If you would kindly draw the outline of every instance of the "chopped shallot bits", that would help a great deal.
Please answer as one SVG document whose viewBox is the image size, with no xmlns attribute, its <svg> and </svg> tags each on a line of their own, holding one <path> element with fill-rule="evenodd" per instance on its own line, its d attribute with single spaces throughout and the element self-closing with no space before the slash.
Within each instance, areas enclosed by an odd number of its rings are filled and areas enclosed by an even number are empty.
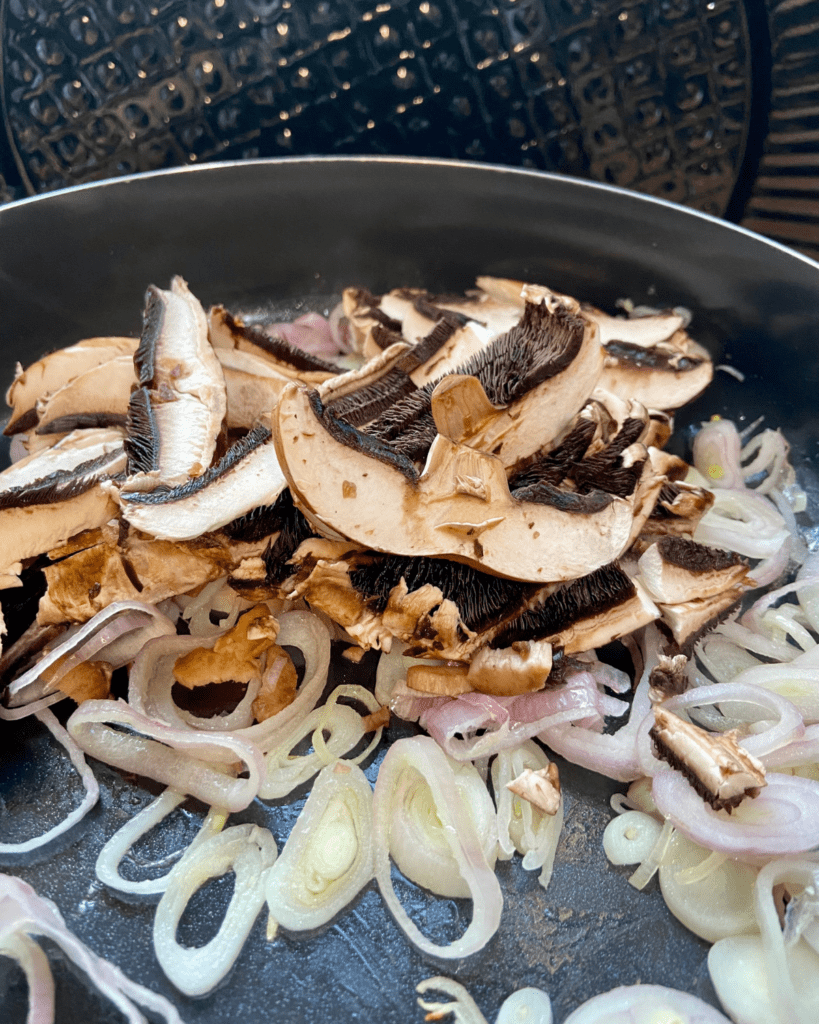
<svg viewBox="0 0 819 1024">
<path fill-rule="evenodd" d="M 764 767 L 760 761 L 739 746 L 736 731 L 720 734 L 713 734 L 655 705 L 654 710 L 655 724 L 650 731 L 658 756 L 683 774 L 698 794 L 716 810 L 731 810 L 747 797 L 755 797 L 766 784 Z"/>
<path fill-rule="evenodd" d="M 261 676 L 260 657 L 274 645 L 278 632 L 278 623 L 266 605 L 260 604 L 243 613 L 234 626 L 218 638 L 212 648 L 200 647 L 177 659 L 174 665 L 174 679 L 188 689 L 207 684 L 232 681 L 246 683 Z"/>
<path fill-rule="evenodd" d="M 527 800 L 545 814 L 552 816 L 559 810 L 561 797 L 561 789 L 557 765 L 550 761 L 547 767 L 535 771 L 526 767 L 519 776 L 507 784 L 507 788 L 513 793 Z"/>
</svg>

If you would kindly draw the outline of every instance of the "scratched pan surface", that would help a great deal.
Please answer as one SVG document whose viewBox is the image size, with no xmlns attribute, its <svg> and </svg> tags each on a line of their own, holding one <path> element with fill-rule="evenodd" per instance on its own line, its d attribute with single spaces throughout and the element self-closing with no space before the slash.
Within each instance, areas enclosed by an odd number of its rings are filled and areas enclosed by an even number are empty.
<svg viewBox="0 0 819 1024">
<path fill-rule="evenodd" d="M 378 289 L 410 284 L 448 291 L 469 287 L 478 273 L 534 279 L 612 309 L 619 296 L 654 305 L 683 304 L 694 311 L 693 332 L 715 356 L 746 374 L 744 384 L 725 374 L 680 420 L 681 429 L 716 412 L 748 422 L 762 413 L 791 437 L 801 477 L 817 507 L 819 351 L 819 266 L 775 244 L 690 211 L 607 187 L 528 172 L 454 163 L 350 158 L 211 165 L 68 190 L 0 208 L 0 360 L 3 380 L 9 379 L 15 363 L 89 335 L 139 332 L 143 288 L 182 273 L 204 303 L 223 302 L 233 309 L 323 310 L 347 283 Z M 552 883 L 546 892 L 515 860 L 498 868 L 506 899 L 500 930 L 483 952 L 465 961 L 437 962 L 422 958 L 405 942 L 372 885 L 329 926 L 310 936 L 283 935 L 268 945 L 260 916 L 234 970 L 216 991 L 196 1001 L 179 995 L 157 967 L 150 941 L 155 900 L 122 898 L 97 883 L 93 866 L 102 843 L 152 796 L 147 789 L 98 764 L 101 803 L 75 831 L 35 856 L 0 860 L 0 870 L 18 874 L 56 902 L 76 934 L 139 981 L 172 998 L 188 1024 L 219 1024 L 232 1020 L 420 1021 L 413 987 L 425 977 L 444 972 L 466 984 L 491 1022 L 504 998 L 520 986 L 537 985 L 551 992 L 558 1024 L 584 999 L 620 984 L 654 982 L 685 989 L 714 1002 L 705 964 L 707 945 L 689 934 L 666 912 L 655 881 L 640 895 L 627 885 L 628 870 L 608 867 L 599 842 L 614 785 L 590 773 L 561 764 L 567 812 Z M 69 768 L 35 724 L 0 724 L 0 835 L 15 841 L 44 830 L 64 813 L 79 790 Z M 203 810 L 191 803 L 137 846 L 122 869 L 130 878 L 160 873 L 195 829 Z M 54 955 L 60 1024 L 122 1019 Z M 453 939 L 469 921 L 468 903 L 430 898 L 409 885 L 400 889 L 428 933 L 441 942 Z M 180 942 L 199 945 L 213 935 L 230 894 L 230 878 L 201 890 L 180 924 Z M 0 1017 L 11 1024 L 25 1020 L 25 982 L 11 962 L 0 956 Z M 304 799 L 253 807 L 236 818 L 270 826 L 281 846 Z M 336 667 L 347 679 L 373 671 L 371 657 L 360 668 Z M 374 780 L 381 753 L 367 770 Z M 815 536 L 815 514 L 805 525 Z"/>
</svg>

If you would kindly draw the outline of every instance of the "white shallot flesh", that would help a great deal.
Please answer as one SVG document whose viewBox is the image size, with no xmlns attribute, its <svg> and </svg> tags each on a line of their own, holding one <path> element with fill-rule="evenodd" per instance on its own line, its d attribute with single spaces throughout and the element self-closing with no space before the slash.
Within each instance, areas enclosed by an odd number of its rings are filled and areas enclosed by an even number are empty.
<svg viewBox="0 0 819 1024">
<path fill-rule="evenodd" d="M 279 857 L 267 875 L 266 896 L 271 918 L 291 931 L 309 930 L 325 924 L 346 907 L 373 876 L 372 825 L 372 790 L 360 767 L 339 760 L 321 770 Z"/>
<path fill-rule="evenodd" d="M 372 712 L 378 710 L 379 704 L 370 692 L 357 685 L 337 687 L 323 706 L 312 711 L 265 752 L 265 773 L 258 794 L 264 800 L 284 797 L 318 773 L 321 769 L 355 748 L 364 735 L 363 717 L 350 706 L 338 702 L 341 697 L 351 697 L 363 704 Z M 293 755 L 292 750 L 300 741 L 310 735 L 314 749 L 306 755 Z M 372 742 L 358 760 L 367 755 L 380 739 L 382 729 L 378 729 Z"/>
<path fill-rule="evenodd" d="M 483 948 L 498 928 L 504 899 L 497 878 L 486 860 L 480 839 L 455 782 L 453 767 L 435 741 L 429 737 L 420 736 L 396 741 L 389 749 L 381 765 L 375 788 L 373 805 L 375 876 L 387 906 L 410 941 L 423 953 L 449 959 L 467 956 Z M 464 934 L 450 945 L 440 945 L 426 938 L 401 905 L 392 883 L 390 858 L 391 824 L 396 808 L 401 805 L 416 774 L 422 775 L 431 790 L 435 812 L 441 822 L 444 835 L 473 901 L 472 919 Z"/>
<path fill-rule="evenodd" d="M 195 797 L 208 805 L 222 807 L 231 813 L 244 809 L 258 794 L 264 768 L 263 754 L 253 744 L 229 734 L 209 733 L 203 734 L 191 729 L 175 729 L 161 722 L 148 718 L 123 701 L 89 700 L 77 708 L 67 723 L 68 732 L 85 752 L 115 767 L 143 775 Z M 242 761 L 247 769 L 247 778 L 231 775 L 231 766 Z"/>
<path fill-rule="evenodd" d="M 753 898 L 757 869 L 753 865 L 716 853 L 697 845 L 676 830 L 669 841 L 668 849 L 659 869 L 660 887 L 667 906 L 673 915 L 695 934 L 712 943 L 729 936 L 751 933 L 757 929 L 753 908 Z"/>
<path fill-rule="evenodd" d="M 115 602 L 102 610 L 77 630 L 71 631 L 56 644 L 31 668 L 8 685 L 0 709 L 0 718 L 15 719 L 33 713 L 44 703 L 54 703 L 65 698 L 59 689 L 60 680 L 78 665 L 91 660 L 105 660 L 115 669 L 128 663 L 147 642 L 154 638 L 176 633 L 174 624 L 152 606 L 132 601 Z"/>
<path fill-rule="evenodd" d="M 41 936 L 56 943 L 69 959 L 86 974 L 100 992 L 113 1003 L 130 1024 L 149 1024 L 137 1004 L 160 1016 L 169 1024 L 184 1024 L 175 1008 L 167 999 L 132 981 L 118 968 L 91 951 L 67 928 L 59 911 L 53 902 L 39 896 L 32 887 L 20 879 L 0 873 L 0 950 L 20 962 L 29 982 L 30 1001 L 29 1024 L 52 1024 L 54 1007 L 52 978 L 48 962 L 39 947 L 27 940 L 33 936 Z"/>
<path fill-rule="evenodd" d="M 766 776 L 767 785 L 758 796 L 739 805 L 729 814 L 725 811 L 715 811 L 703 801 L 683 776 L 671 769 L 663 769 L 653 777 L 652 793 L 658 809 L 676 828 L 694 842 L 715 851 L 737 858 L 766 857 L 809 851 L 819 846 L 819 783 L 805 778 L 769 772 Z"/>
<path fill-rule="evenodd" d="M 486 1019 L 465 987 L 453 979 L 437 976 L 425 980 L 416 986 L 416 990 L 421 996 L 430 991 L 441 991 L 453 999 L 449 1002 L 434 1002 L 420 998 L 417 1001 L 419 1006 L 428 1012 L 425 1020 L 441 1020 L 451 1015 L 456 1024 L 488 1024 Z M 501 1006 L 495 1024 L 552 1024 L 553 1018 L 550 998 L 543 990 L 529 987 L 513 992 Z"/>
<path fill-rule="evenodd" d="M 397 867 L 411 881 L 437 895 L 452 898 L 469 898 L 470 891 L 450 847 L 444 825 L 436 812 L 435 797 L 424 776 L 418 773 L 407 781 L 403 800 L 395 807 L 390 826 L 390 852 Z M 498 838 L 495 810 L 483 779 L 472 763 L 450 761 L 454 784 L 479 838 L 487 864 L 493 869 L 497 858 Z"/>
<path fill-rule="evenodd" d="M 277 848 L 270 831 L 251 824 L 233 826 L 201 843 L 171 870 L 164 894 L 157 907 L 153 932 L 155 952 L 161 967 L 173 984 L 186 995 L 195 996 L 207 993 L 230 971 L 265 901 L 265 889 L 268 871 L 276 861 Z M 194 893 L 209 880 L 232 870 L 235 876 L 234 890 L 224 918 L 216 935 L 203 946 L 190 948 L 181 947 L 176 939 L 177 928 L 187 905 Z"/>
<path fill-rule="evenodd" d="M 645 984 L 619 987 L 594 997 L 583 1004 L 566 1018 L 564 1024 L 729 1024 L 728 1018 L 693 995 L 659 985 Z"/>
</svg>

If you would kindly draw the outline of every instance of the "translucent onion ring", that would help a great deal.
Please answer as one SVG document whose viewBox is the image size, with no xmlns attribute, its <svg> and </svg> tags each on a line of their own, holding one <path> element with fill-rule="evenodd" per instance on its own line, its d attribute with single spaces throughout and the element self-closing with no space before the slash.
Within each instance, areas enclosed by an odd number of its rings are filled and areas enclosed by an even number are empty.
<svg viewBox="0 0 819 1024">
<path fill-rule="evenodd" d="M 202 734 L 190 729 L 174 729 L 162 722 L 147 718 L 123 701 L 89 700 L 78 707 L 67 723 L 68 732 L 85 752 L 113 766 L 148 777 L 193 796 L 207 804 L 223 807 L 231 813 L 245 808 L 257 796 L 264 769 L 263 755 L 253 744 L 233 736 L 214 733 Z M 236 778 L 228 772 L 237 760 L 247 765 L 247 778 Z M 123 726 L 140 734 L 120 731 L 111 726 Z"/>
<path fill-rule="evenodd" d="M 66 927 L 62 917 L 54 903 L 39 896 L 32 887 L 20 879 L 0 873 L 0 946 L 10 937 L 40 935 L 54 941 L 76 965 L 87 974 L 99 991 L 113 1002 L 130 1024 L 147 1024 L 145 1017 L 136 1007 L 137 1003 L 158 1014 L 169 1024 L 183 1024 L 175 1007 L 163 997 L 132 981 L 115 966 L 92 952 Z M 35 955 L 29 959 L 30 969 L 34 972 L 37 1001 L 34 1008 L 47 1009 L 47 991 L 51 981 L 47 962 Z M 36 1024 L 50 1024 L 51 1018 L 44 1017 Z M 49 978 L 44 974 L 48 970 Z"/>
<path fill-rule="evenodd" d="M 25 853 L 43 846 L 69 829 L 86 815 L 96 803 L 99 797 L 99 785 L 80 748 L 59 722 L 50 710 L 44 709 L 37 712 L 36 716 L 48 729 L 60 745 L 64 747 L 82 782 L 85 790 L 85 795 L 79 806 L 72 811 L 58 824 L 39 836 L 20 843 L 0 843 L 0 854 Z"/>
<path fill-rule="evenodd" d="M 157 878 L 134 881 L 123 878 L 119 872 L 119 865 L 129 850 L 138 840 L 166 817 L 185 800 L 185 795 L 167 788 L 163 793 L 126 822 L 103 846 L 96 861 L 96 873 L 99 880 L 110 887 L 126 893 L 143 895 L 164 892 L 167 887 L 170 872 Z M 205 840 L 216 834 L 224 827 L 227 815 L 224 811 L 211 808 L 205 818 L 199 831 L 185 851 L 183 858 Z"/>
<path fill-rule="evenodd" d="M 351 901 L 373 876 L 372 835 L 372 790 L 361 769 L 354 765 L 338 761 L 321 771 L 278 859 L 267 875 L 266 897 L 272 918 L 289 930 L 297 931 L 317 928 L 329 921 Z M 345 809 L 347 820 L 342 823 L 326 818 L 340 805 Z"/>
<path fill-rule="evenodd" d="M 326 626 L 315 616 L 303 610 L 283 614 L 279 619 L 278 645 L 297 647 L 305 658 L 304 676 L 294 701 L 278 713 L 262 722 L 240 728 L 230 729 L 230 720 L 202 719 L 185 713 L 174 704 L 171 695 L 173 684 L 172 669 L 175 658 L 193 648 L 212 646 L 217 637 L 171 637 L 150 642 L 138 655 L 130 672 L 129 685 L 129 702 L 148 717 L 159 718 L 170 725 L 195 728 L 204 731 L 224 730 L 238 738 L 250 741 L 264 750 L 268 750 L 299 722 L 304 720 L 316 704 L 326 685 L 331 653 L 330 637 Z"/>
<path fill-rule="evenodd" d="M 351 697 L 365 704 L 369 711 L 376 711 L 379 705 L 373 695 L 362 687 L 355 685 L 347 685 L 336 688 L 323 706 L 314 710 L 288 731 L 277 735 L 278 742 L 268 748 L 264 755 L 265 771 L 259 790 L 261 799 L 276 799 L 286 796 L 294 789 L 311 778 L 325 766 L 330 764 L 354 748 L 364 736 L 364 728 L 361 716 L 353 708 L 337 703 L 340 697 Z M 294 756 L 290 753 L 300 740 L 312 734 L 313 751 L 303 756 Z M 382 732 L 379 728 L 365 751 L 351 762 L 355 763 L 364 759 L 378 742 Z M 327 730 L 330 734 L 329 740 L 325 740 L 323 734 Z"/>
<path fill-rule="evenodd" d="M 564 1024 L 637 1024 L 649 1020 L 664 1020 L 673 1021 L 677 1024 L 731 1024 L 725 1016 L 693 995 L 657 985 L 639 984 L 620 987 L 594 997 L 583 1004 L 565 1019 Z"/>
<path fill-rule="evenodd" d="M 63 638 L 30 669 L 18 677 L 7 687 L 3 702 L 9 706 L 0 705 L 0 718 L 16 719 L 35 712 L 43 705 L 33 703 L 47 697 L 49 705 L 65 697 L 59 690 L 59 680 L 79 664 L 96 657 L 108 661 L 115 669 L 129 662 L 146 641 L 157 636 L 175 634 L 175 625 L 152 606 L 134 601 L 114 602 L 98 613 L 82 626 Z M 42 673 L 60 659 L 64 659 L 55 675 L 47 680 L 42 679 Z M 123 636 L 139 630 L 139 638 L 136 649 L 130 644 L 123 644 Z"/>
<path fill-rule="evenodd" d="M 800 777 L 770 773 L 766 777 L 767 784 L 758 796 L 739 805 L 731 814 L 715 811 L 703 801 L 683 776 L 671 769 L 664 769 L 653 777 L 652 794 L 658 809 L 677 829 L 698 845 L 736 858 L 753 858 L 802 853 L 819 845 L 819 783 Z"/>
<path fill-rule="evenodd" d="M 695 688 L 662 702 L 664 710 L 675 711 L 695 706 L 718 705 L 735 702 L 758 705 L 771 712 L 777 720 L 771 727 L 762 732 L 742 737 L 739 742 L 750 753 L 757 757 L 762 757 L 789 743 L 799 740 L 804 735 L 805 727 L 798 709 L 789 701 L 771 690 L 745 683 L 732 682 Z"/>
<path fill-rule="evenodd" d="M 448 959 L 467 956 L 483 948 L 499 927 L 503 898 L 498 880 L 486 862 L 480 841 L 461 802 L 448 758 L 431 737 L 420 736 L 399 740 L 390 747 L 381 765 L 374 793 L 373 813 L 374 825 L 375 876 L 385 902 L 411 942 L 424 953 Z M 398 899 L 392 884 L 389 846 L 391 817 L 395 803 L 403 798 L 406 774 L 417 772 L 423 776 L 430 788 L 451 849 L 472 896 L 473 904 L 472 919 L 464 935 L 449 946 L 439 945 L 427 939 L 412 921 Z"/>
<path fill-rule="evenodd" d="M 235 825 L 203 842 L 171 870 L 166 889 L 157 907 L 153 932 L 156 956 L 163 970 L 176 987 L 189 996 L 201 995 L 211 990 L 228 972 L 238 956 L 265 900 L 265 888 L 268 870 L 275 862 L 278 850 L 270 831 L 251 824 Z M 209 879 L 223 874 L 232 869 L 235 875 L 234 890 L 225 916 L 216 935 L 202 947 L 182 948 L 176 940 L 177 928 L 190 898 Z"/>
</svg>

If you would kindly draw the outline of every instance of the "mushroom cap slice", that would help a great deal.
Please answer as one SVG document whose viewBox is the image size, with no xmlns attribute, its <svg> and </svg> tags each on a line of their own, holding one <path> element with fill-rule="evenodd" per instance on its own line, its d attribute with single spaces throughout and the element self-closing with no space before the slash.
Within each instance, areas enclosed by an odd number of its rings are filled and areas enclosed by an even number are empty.
<svg viewBox="0 0 819 1024">
<path fill-rule="evenodd" d="M 458 369 L 458 376 L 476 377 L 485 393 L 484 403 L 495 407 L 493 415 L 488 415 L 467 443 L 499 456 L 506 467 L 527 458 L 560 436 L 581 408 L 598 381 L 604 355 L 597 341 L 596 325 L 558 305 L 553 311 L 546 304 L 527 303 L 518 324 Z M 413 461 L 423 461 L 436 434 L 431 407 L 432 394 L 443 380 L 430 383 L 399 402 L 368 426 L 368 432 L 390 444 Z"/>
<path fill-rule="evenodd" d="M 662 411 L 678 409 L 701 393 L 713 378 L 713 365 L 707 350 L 690 338 L 685 331 L 679 331 L 669 339 L 650 348 L 628 343 L 611 341 L 604 347 L 605 361 L 599 385 L 620 395 L 636 399 L 648 407 Z"/>
<path fill-rule="evenodd" d="M 0 573 L 8 578 L 7 586 L 13 585 L 19 563 L 60 544 L 82 531 L 99 527 L 116 514 L 116 505 L 97 484 L 124 471 L 126 459 L 121 436 L 118 431 L 88 431 L 97 436 L 74 443 L 72 436 L 39 453 L 20 460 L 0 474 L 0 530 L 4 531 L 6 541 L 0 565 Z"/>
<path fill-rule="evenodd" d="M 218 463 L 199 476 L 178 487 L 119 493 L 123 518 L 132 526 L 158 539 L 179 541 L 192 539 L 225 526 L 258 506 L 273 504 L 286 485 L 267 426 L 260 425 L 233 445 Z"/>
<path fill-rule="evenodd" d="M 248 431 L 272 412 L 285 385 L 295 379 L 281 371 L 273 362 L 243 348 L 214 348 L 215 353 L 221 366 L 225 382 L 227 403 L 226 424 L 229 429 Z"/>
<path fill-rule="evenodd" d="M 667 536 L 652 544 L 640 557 L 638 565 L 642 582 L 655 601 L 665 604 L 680 604 L 710 597 L 747 582 L 748 564 L 736 554 L 712 548 L 684 538 Z"/>
<path fill-rule="evenodd" d="M 205 312 L 183 279 L 175 276 L 168 292 L 152 286 L 147 289 L 142 336 L 134 358 L 139 387 L 131 395 L 126 446 L 129 458 L 129 477 L 126 490 L 151 490 L 160 486 L 174 487 L 200 475 L 211 465 L 226 414 L 226 393 L 223 373 L 209 340 Z"/>
<path fill-rule="evenodd" d="M 501 460 L 438 434 L 421 477 L 410 462 L 379 442 L 335 420 L 324 409 L 318 395 L 303 386 L 290 385 L 283 393 L 275 420 L 275 445 L 294 498 L 310 519 L 337 535 L 374 549 L 404 555 L 454 558 L 500 576 L 542 583 L 577 578 L 615 559 L 626 549 L 633 524 L 633 501 L 599 493 L 584 496 L 553 490 L 550 503 L 518 502 L 511 496 Z"/>
<path fill-rule="evenodd" d="M 68 622 L 85 622 L 102 609 L 117 601 L 138 601 L 155 604 L 221 577 L 237 568 L 244 559 L 260 553 L 267 541 L 254 544 L 234 544 L 219 535 L 212 535 L 187 543 L 160 541 L 131 532 L 121 545 L 117 543 L 117 529 L 112 527 L 102 542 L 75 552 L 45 569 L 47 588 L 38 608 L 38 621 L 41 625 Z M 89 587 L 89 580 L 93 580 L 97 586 Z"/>
<path fill-rule="evenodd" d="M 122 355 L 133 355 L 138 345 L 138 339 L 121 337 L 100 337 L 84 340 L 66 348 L 50 353 L 23 370 L 19 365 L 14 381 L 8 390 L 6 399 L 13 411 L 4 432 L 9 435 L 30 430 L 37 425 L 38 417 L 36 406 L 37 402 L 45 399 L 77 376 L 94 367 Z"/>
<path fill-rule="evenodd" d="M 259 328 L 245 324 L 241 318 L 232 316 L 223 306 L 211 307 L 208 316 L 208 333 L 214 349 L 236 349 L 248 352 L 267 362 L 280 373 L 290 378 L 312 384 L 318 384 L 337 374 L 338 368 L 320 358 L 295 347 L 283 339 L 272 337 Z"/>
<path fill-rule="evenodd" d="M 66 433 L 75 429 L 125 425 L 132 387 L 137 383 L 132 354 L 124 354 L 92 367 L 75 377 L 46 398 L 39 400 L 37 404 L 38 420 L 36 434 Z"/>
<path fill-rule="evenodd" d="M 742 598 L 746 588 L 742 585 L 736 585 L 711 596 L 673 604 L 658 604 L 663 622 L 671 632 L 678 646 L 684 650 L 689 650 L 700 637 L 726 617 Z"/>
<path fill-rule="evenodd" d="M 527 609 L 498 632 L 492 643 L 492 647 L 506 647 L 518 642 L 536 639 L 548 640 L 554 648 L 561 648 L 565 654 L 584 652 L 613 641 L 657 619 L 661 613 L 641 584 L 628 576 L 616 563 L 602 567 L 582 578 L 573 580 L 555 588 L 545 588 L 537 594 Z"/>
</svg>

